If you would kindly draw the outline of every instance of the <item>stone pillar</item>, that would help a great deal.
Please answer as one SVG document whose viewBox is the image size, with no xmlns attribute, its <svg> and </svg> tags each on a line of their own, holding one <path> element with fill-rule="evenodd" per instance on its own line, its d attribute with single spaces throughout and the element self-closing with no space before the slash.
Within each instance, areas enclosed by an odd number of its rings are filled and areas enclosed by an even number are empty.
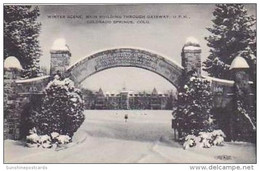
<svg viewBox="0 0 260 171">
<path fill-rule="evenodd" d="M 182 50 L 182 55 L 181 53 L 182 59 L 182 65 L 184 68 L 184 75 L 189 77 L 190 76 L 196 74 L 194 75 L 200 76 L 201 74 L 201 49 L 198 41 L 194 38 L 190 37 L 191 38 L 187 38 L 186 42 Z"/>
<path fill-rule="evenodd" d="M 194 38 L 192 37 L 188 37 L 182 49 L 181 57 L 182 61 L 182 65 L 184 69 L 184 71 L 180 81 L 180 87 L 178 90 L 178 91 L 182 91 L 183 90 L 183 86 L 187 83 L 191 76 L 196 76 L 200 77 L 201 75 L 201 48 L 198 41 Z M 181 131 L 181 130 L 173 118 L 172 120 L 172 127 L 174 130 L 174 136 L 175 140 L 179 139 L 181 138 L 183 134 Z"/>
<path fill-rule="evenodd" d="M 249 66 L 246 61 L 243 57 L 237 56 L 232 62 L 230 67 L 231 75 L 231 79 L 234 80 L 235 84 L 235 92 L 236 96 L 238 96 L 242 98 L 247 98 L 243 100 L 249 104 L 250 103 L 251 103 L 250 95 L 252 92 L 251 93 L 251 88 L 249 84 L 249 74 L 248 72 Z"/>
<path fill-rule="evenodd" d="M 66 44 L 65 40 L 63 39 L 57 39 L 53 44 L 53 45 L 50 52 L 51 56 L 50 73 L 51 76 L 55 75 L 58 73 L 62 76 L 63 76 L 66 70 L 66 69 L 70 64 L 70 60 L 71 54 L 69 48 Z"/>
<path fill-rule="evenodd" d="M 237 56 L 232 62 L 230 68 L 231 72 L 231 76 L 235 83 L 234 84 L 234 108 L 232 113 L 231 114 L 230 128 L 231 130 L 231 136 L 233 140 L 243 140 L 248 141 L 255 142 L 255 135 L 256 137 L 255 130 L 255 124 L 253 120 L 253 118 L 255 118 L 256 113 L 254 99 L 255 101 L 249 82 L 249 74 L 248 72 L 249 66 L 244 58 L 240 56 Z M 245 112 L 239 112 L 238 108 L 243 108 L 241 109 Z"/>
<path fill-rule="evenodd" d="M 21 117 L 21 108 L 19 108 L 20 103 L 21 99 L 17 93 L 16 88 L 17 88 L 16 79 L 20 79 L 21 78 L 23 69 L 19 61 L 16 57 L 10 57 L 6 58 L 4 62 L 4 78 L 3 82 L 4 94 L 3 102 L 4 100 L 4 139 L 12 139 L 16 140 L 20 138 L 20 129 L 21 123 L 20 125 Z"/>
<path fill-rule="evenodd" d="M 61 73 L 59 74 L 63 75 L 70 63 L 70 59 L 71 55 L 70 51 L 53 50 L 51 50 L 51 62 L 50 75 L 52 76 L 58 73 Z"/>
<path fill-rule="evenodd" d="M 16 86 L 15 79 L 18 78 L 21 73 L 17 68 L 5 68 L 4 71 L 4 77 L 5 75 L 4 82 L 4 139 L 12 139 L 16 140 L 20 138 L 20 130 L 21 110 L 19 107 L 21 98 L 19 98 L 19 96 L 16 91 Z"/>
</svg>

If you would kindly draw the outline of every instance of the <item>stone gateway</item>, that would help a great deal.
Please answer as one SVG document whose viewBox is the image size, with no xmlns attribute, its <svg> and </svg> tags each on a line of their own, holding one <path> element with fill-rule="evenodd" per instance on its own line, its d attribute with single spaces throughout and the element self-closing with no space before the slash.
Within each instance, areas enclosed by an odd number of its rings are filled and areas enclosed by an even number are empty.
<svg viewBox="0 0 260 171">
<path fill-rule="evenodd" d="M 24 109 L 23 106 L 30 105 L 38 101 L 50 79 L 57 74 L 67 77 L 74 81 L 75 85 L 78 86 L 83 81 L 90 76 L 104 70 L 117 67 L 135 67 L 147 70 L 157 74 L 163 77 L 176 87 L 177 91 L 181 89 L 185 83 L 187 77 L 191 73 L 196 72 L 198 76 L 201 76 L 201 49 L 197 40 L 193 38 L 188 38 L 182 50 L 181 57 L 182 65 L 179 65 L 171 59 L 169 59 L 158 54 L 150 52 L 146 50 L 130 48 L 120 48 L 102 51 L 96 53 L 86 57 L 71 65 L 70 62 L 71 53 L 69 48 L 63 39 L 59 39 L 55 41 L 50 51 L 51 56 L 50 75 L 47 75 L 35 78 L 22 80 L 16 73 L 22 69 L 20 68 L 11 68 L 7 65 L 5 65 L 4 74 L 4 90 L 5 94 L 4 99 L 5 114 L 4 129 L 4 135 L 5 139 L 17 139 L 21 138 L 21 128 L 22 126 L 21 119 L 27 116 L 22 115 Z M 232 111 L 233 109 L 234 96 L 237 90 L 234 86 L 241 86 L 241 80 L 247 80 L 246 84 L 249 89 L 252 83 L 248 81 L 246 71 L 248 68 L 245 60 L 241 59 L 243 57 L 237 57 L 232 65 L 231 74 L 236 75 L 230 80 L 226 80 L 203 76 L 205 78 L 211 82 L 211 87 L 213 94 L 213 106 L 218 111 Z M 248 98 L 251 103 L 255 96 L 251 93 L 248 93 Z M 238 65 L 234 65 L 240 61 L 244 61 L 244 65 L 240 69 Z M 243 76 L 237 74 L 243 72 Z M 223 121 L 228 122 L 230 121 L 224 120 Z"/>
<path fill-rule="evenodd" d="M 71 66 L 66 71 L 65 75 L 71 78 L 76 84 L 80 84 L 83 81 L 88 77 L 96 73 L 110 68 L 119 67 L 135 67 L 145 69 L 155 73 L 163 77 L 171 83 L 178 88 L 180 87 L 180 78 L 183 72 L 183 67 L 179 66 L 174 61 L 165 58 L 159 55 L 143 50 L 127 48 L 116 49 L 108 50 L 97 53 L 85 58 Z"/>
</svg>

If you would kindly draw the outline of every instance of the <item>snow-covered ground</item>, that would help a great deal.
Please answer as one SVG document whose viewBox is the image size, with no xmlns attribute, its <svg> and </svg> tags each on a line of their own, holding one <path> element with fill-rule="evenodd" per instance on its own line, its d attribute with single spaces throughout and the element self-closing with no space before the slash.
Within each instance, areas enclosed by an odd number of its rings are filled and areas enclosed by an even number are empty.
<svg viewBox="0 0 260 171">
<path fill-rule="evenodd" d="M 86 117 L 85 121 L 73 138 L 73 142 L 61 149 L 53 149 L 31 148 L 24 147 L 22 142 L 10 140 L 5 140 L 4 145 L 4 157 L 5 163 L 256 163 L 256 149 L 254 144 L 248 143 L 225 143 L 224 146 L 213 147 L 208 149 L 192 148 L 187 150 L 183 150 L 182 146 L 173 140 L 173 135 L 171 127 L 171 111 L 95 111 L 85 111 Z M 124 118 L 124 114 L 128 114 L 129 119 L 125 123 Z"/>
</svg>

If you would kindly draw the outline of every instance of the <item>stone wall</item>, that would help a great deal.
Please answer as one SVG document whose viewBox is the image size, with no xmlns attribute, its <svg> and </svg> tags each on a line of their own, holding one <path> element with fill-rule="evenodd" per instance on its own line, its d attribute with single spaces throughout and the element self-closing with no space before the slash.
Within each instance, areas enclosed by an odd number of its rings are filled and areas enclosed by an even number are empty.
<svg viewBox="0 0 260 171">
<path fill-rule="evenodd" d="M 4 106 L 4 139 L 15 139 L 15 140 L 20 138 L 21 119 L 21 112 L 25 104 L 29 103 L 29 97 L 24 95 L 20 95 L 15 91 L 16 87 L 15 81 L 13 80 L 4 80 Z"/>
<path fill-rule="evenodd" d="M 43 93 L 43 91 L 47 84 L 49 80 L 49 76 L 45 76 L 43 77 L 42 77 L 31 79 L 24 80 L 4 79 L 4 139 L 12 139 L 16 140 L 22 138 L 22 134 L 24 133 L 21 132 L 23 125 L 24 127 L 23 122 L 27 119 L 28 115 L 28 106 L 30 106 L 34 104 L 36 104 L 37 100 L 40 100 L 41 96 Z"/>
<path fill-rule="evenodd" d="M 199 77 L 201 74 L 201 50 L 199 44 L 186 43 L 182 51 L 182 67 L 172 61 L 161 56 L 143 50 L 127 48 L 114 49 L 100 52 L 92 55 L 84 59 L 67 69 L 71 55 L 69 51 L 51 51 L 51 77 L 59 70 L 62 73 L 64 73 L 74 81 L 78 85 L 89 76 L 90 76 L 100 71 L 114 67 L 139 67 L 157 73 L 172 83 L 177 89 L 181 88 L 183 83 L 187 80 L 188 73 L 195 72 Z M 50 80 L 50 76 L 46 76 L 24 80 L 17 80 L 16 74 L 8 71 L 5 75 L 4 84 L 4 139 L 20 139 L 22 134 L 21 131 L 25 125 L 28 115 L 25 111 L 31 109 L 33 105 L 40 105 L 41 101 L 40 100 L 44 89 Z M 213 106 L 216 113 L 218 113 L 221 121 L 226 130 L 231 130 L 230 123 L 231 113 L 236 109 L 234 105 L 235 93 L 235 81 L 230 80 L 226 80 L 208 77 L 204 77 L 211 82 L 211 84 L 213 95 Z M 251 92 L 250 97 L 252 102 L 255 102 L 255 97 Z"/>
</svg>

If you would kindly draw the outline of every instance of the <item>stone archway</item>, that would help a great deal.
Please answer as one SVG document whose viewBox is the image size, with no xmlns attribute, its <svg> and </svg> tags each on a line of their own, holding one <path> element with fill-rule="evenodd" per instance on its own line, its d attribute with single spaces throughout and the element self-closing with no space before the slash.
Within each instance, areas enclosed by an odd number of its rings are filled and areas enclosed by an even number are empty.
<svg viewBox="0 0 260 171">
<path fill-rule="evenodd" d="M 42 94 L 46 86 L 52 77 L 59 71 L 60 74 L 71 79 L 78 85 L 84 80 L 90 76 L 101 71 L 111 68 L 120 67 L 135 67 L 148 70 L 161 76 L 171 83 L 179 90 L 185 82 L 185 78 L 189 72 L 193 72 L 194 71 L 201 75 L 201 52 L 200 45 L 195 41 L 187 41 L 182 49 L 181 57 L 182 67 L 173 61 L 162 56 L 145 50 L 129 48 L 120 48 L 102 51 L 91 55 L 70 66 L 70 60 L 71 54 L 68 48 L 60 49 L 53 49 L 50 51 L 51 55 L 51 62 L 50 75 L 43 76 L 24 80 L 15 80 L 17 79 L 15 75 L 9 78 L 5 75 L 4 83 L 11 86 L 4 86 L 4 92 L 9 92 L 10 87 L 14 93 L 8 95 L 5 99 L 7 104 L 20 104 L 15 106 L 9 117 L 5 117 L 5 138 L 17 139 L 19 136 L 19 130 L 21 118 L 21 106 L 31 101 L 31 97 L 35 97 Z M 203 76 L 205 78 L 211 82 L 211 90 L 213 94 L 213 107 L 221 110 L 227 108 L 235 110 L 234 107 L 229 105 L 235 102 L 235 96 L 238 91 L 234 86 L 241 82 L 242 77 L 236 78 L 235 76 L 241 72 L 245 72 L 247 68 L 239 66 L 233 66 L 232 72 L 234 76 L 233 80 L 226 80 Z M 250 93 L 248 94 L 250 103 L 254 102 L 254 94 Z M 249 88 L 254 84 L 251 81 L 247 82 Z M 9 129 L 12 125 L 13 130 L 18 130 L 11 133 Z M 11 99 L 9 95 L 14 95 Z M 14 120 L 13 118 L 19 118 Z"/>
<path fill-rule="evenodd" d="M 179 90 L 182 86 L 185 74 L 195 69 L 195 70 L 200 71 L 201 67 L 200 60 L 200 56 L 201 50 L 199 44 L 188 41 L 183 47 L 181 56 L 182 66 L 178 65 L 173 61 L 162 56 L 145 50 L 130 48 L 120 48 L 102 51 L 96 53 L 84 58 L 78 62 L 70 66 L 70 60 L 71 54 L 69 48 L 55 49 L 51 49 L 50 53 L 51 55 L 50 75 L 47 75 L 30 79 L 20 80 L 13 79 L 9 80 L 5 79 L 5 82 L 11 81 L 13 83 L 12 88 L 14 88 L 16 97 L 12 100 L 10 99 L 12 103 L 14 101 L 23 105 L 32 100 L 30 97 L 37 96 L 43 94 L 45 87 L 52 78 L 52 77 L 58 73 L 65 77 L 68 77 L 75 82 L 76 86 L 80 84 L 84 80 L 90 76 L 101 71 L 111 68 L 120 67 L 135 67 L 148 70 L 157 74 L 169 81 L 172 84 Z M 15 139 L 20 135 L 18 126 L 21 124 L 19 119 L 15 120 L 10 120 L 10 122 L 5 122 L 5 130 L 8 131 L 9 125 L 18 125 L 17 129 L 18 131 L 13 133 L 12 135 L 6 134 L 5 137 L 9 136 Z M 16 115 L 20 118 L 21 116 L 20 106 L 15 108 L 16 111 L 9 117 Z M 21 101 L 21 99 L 25 99 L 27 101 Z"/>
<path fill-rule="evenodd" d="M 65 75 L 69 77 L 74 81 L 76 85 L 81 83 L 83 81 L 88 77 L 96 73 L 110 68 L 119 67 L 135 67 L 145 69 L 155 73 L 161 76 L 167 80 L 171 83 L 178 89 L 181 85 L 181 77 L 183 73 L 184 69 L 173 61 L 157 54 L 152 53 L 144 50 L 128 48 L 118 48 L 120 49 L 115 49 L 102 51 L 89 56 L 72 65 L 66 70 Z"/>
</svg>

